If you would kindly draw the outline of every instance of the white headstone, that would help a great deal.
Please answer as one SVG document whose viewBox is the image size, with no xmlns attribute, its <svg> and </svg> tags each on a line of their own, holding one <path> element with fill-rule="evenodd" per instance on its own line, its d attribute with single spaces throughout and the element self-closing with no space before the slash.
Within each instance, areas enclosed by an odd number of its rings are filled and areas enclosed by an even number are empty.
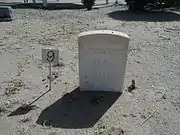
<svg viewBox="0 0 180 135">
<path fill-rule="evenodd" d="M 125 34 L 120 32 L 108 30 L 98 30 L 94 31 L 90 31 L 81 33 L 78 38 L 79 50 L 79 64 L 80 86 L 80 90 L 85 91 L 107 91 L 122 92 L 124 81 L 125 70 L 126 68 L 127 54 L 129 42 L 129 37 Z"/>
</svg>

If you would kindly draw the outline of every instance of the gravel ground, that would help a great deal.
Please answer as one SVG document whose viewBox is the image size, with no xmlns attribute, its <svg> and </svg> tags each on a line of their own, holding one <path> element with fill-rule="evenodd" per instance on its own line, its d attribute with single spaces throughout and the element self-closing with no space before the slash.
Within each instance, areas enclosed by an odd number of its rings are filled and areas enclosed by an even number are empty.
<svg viewBox="0 0 180 135">
<path fill-rule="evenodd" d="M 0 135 L 81 135 L 96 135 L 157 135 L 179 135 L 180 119 L 180 51 L 180 15 L 172 13 L 160 13 L 154 14 L 150 13 L 142 14 L 134 14 L 123 11 L 127 7 L 119 6 L 114 6 L 86 11 L 85 9 L 77 10 L 51 10 L 29 9 L 13 9 L 14 19 L 12 22 L 0 22 L 0 60 L 1 64 L 0 77 L 0 106 L 4 105 L 4 107 L 7 111 L 0 109 Z M 115 30 L 127 33 L 131 38 L 128 55 L 127 67 L 123 94 L 112 104 L 102 106 L 103 102 L 107 102 L 112 99 L 101 100 L 95 101 L 95 105 L 89 105 L 86 99 L 81 99 L 77 101 L 79 97 L 75 89 L 79 86 L 78 81 L 78 48 L 77 39 L 79 33 L 89 30 L 98 30 L 105 29 Z M 41 48 L 54 46 L 60 50 L 60 65 L 53 67 L 53 75 L 57 77 L 53 82 L 52 91 L 36 102 L 37 108 L 35 108 L 28 113 L 23 115 L 8 116 L 10 113 L 23 104 L 31 101 L 47 90 L 48 82 L 47 78 L 48 70 L 47 65 L 42 64 L 41 57 Z M 127 88 L 131 83 L 132 78 L 136 81 L 136 89 L 131 92 L 127 92 Z"/>
</svg>

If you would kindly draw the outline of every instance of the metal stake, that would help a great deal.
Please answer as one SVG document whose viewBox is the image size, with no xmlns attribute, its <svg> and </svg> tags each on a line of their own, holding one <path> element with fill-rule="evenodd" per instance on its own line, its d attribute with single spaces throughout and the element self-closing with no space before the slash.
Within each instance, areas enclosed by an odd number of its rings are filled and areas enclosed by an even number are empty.
<svg viewBox="0 0 180 135">
<path fill-rule="evenodd" d="M 51 63 L 49 63 L 49 90 L 51 90 L 52 77 L 51 74 Z"/>
</svg>

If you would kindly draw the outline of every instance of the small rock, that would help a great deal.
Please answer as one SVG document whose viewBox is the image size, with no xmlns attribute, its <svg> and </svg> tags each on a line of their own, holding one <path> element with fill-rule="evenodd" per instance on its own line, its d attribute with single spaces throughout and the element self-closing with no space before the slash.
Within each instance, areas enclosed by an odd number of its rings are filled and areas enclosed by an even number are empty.
<svg viewBox="0 0 180 135">
<path fill-rule="evenodd" d="M 135 80 L 131 80 L 133 81 L 130 83 L 132 83 L 128 88 L 128 92 L 132 92 L 136 87 L 135 84 Z"/>
<path fill-rule="evenodd" d="M 71 102 L 79 99 L 79 96 L 75 94 L 69 93 L 67 93 L 63 96 L 66 97 L 68 102 Z"/>
<path fill-rule="evenodd" d="M 167 99 L 167 97 L 165 93 L 162 97 L 162 99 Z"/>
<path fill-rule="evenodd" d="M 94 135 L 98 135 L 98 131 L 93 132 L 96 134 Z"/>
<path fill-rule="evenodd" d="M 52 75 L 56 75 L 56 72 L 52 72 Z"/>
<path fill-rule="evenodd" d="M 128 117 L 127 114 L 123 114 L 123 117 Z"/>
<path fill-rule="evenodd" d="M 137 117 L 133 114 L 129 114 L 133 117 Z"/>
<path fill-rule="evenodd" d="M 90 101 L 91 104 L 96 105 L 97 105 L 104 100 L 103 96 L 99 96 L 101 97 L 93 97 Z"/>
<path fill-rule="evenodd" d="M 55 84 L 57 84 L 57 82 L 52 83 Z"/>
<path fill-rule="evenodd" d="M 140 61 L 135 61 L 138 63 L 140 63 Z"/>
<path fill-rule="evenodd" d="M 65 64 L 61 62 L 60 61 L 59 66 L 65 66 Z"/>
<path fill-rule="evenodd" d="M 146 116 L 145 115 L 141 115 L 141 118 L 146 119 Z"/>
<path fill-rule="evenodd" d="M 5 105 L 9 106 L 11 103 L 10 101 L 6 101 Z"/>
<path fill-rule="evenodd" d="M 104 130 L 106 128 L 104 124 L 102 127 Z"/>
<path fill-rule="evenodd" d="M 124 130 L 122 128 L 118 128 L 112 127 L 108 130 L 108 135 L 124 135 Z"/>
<path fill-rule="evenodd" d="M 42 79 L 43 83 L 46 79 Z"/>
<path fill-rule="evenodd" d="M 21 122 L 25 123 L 30 121 L 30 118 L 26 118 L 24 119 L 23 119 L 19 122 Z"/>
</svg>

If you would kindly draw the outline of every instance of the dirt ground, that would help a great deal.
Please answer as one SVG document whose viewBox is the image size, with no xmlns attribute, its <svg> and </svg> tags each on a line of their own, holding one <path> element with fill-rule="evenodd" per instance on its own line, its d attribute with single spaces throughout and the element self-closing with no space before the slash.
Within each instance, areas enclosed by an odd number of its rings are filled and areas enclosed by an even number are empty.
<svg viewBox="0 0 180 135">
<path fill-rule="evenodd" d="M 124 11 L 127 8 L 123 6 L 113 6 L 89 11 L 85 9 L 63 10 L 20 9 L 13 9 L 14 19 L 12 22 L 0 22 L 0 63 L 1 67 L 0 74 L 0 135 L 180 135 L 179 126 L 180 128 L 180 28 L 180 14 L 160 12 L 154 13 L 131 13 Z M 98 93 L 92 94 L 79 92 L 77 88 L 79 87 L 78 80 L 78 48 L 77 39 L 79 33 L 90 30 L 99 30 L 106 29 L 119 31 L 127 33 L 130 37 L 130 41 L 123 95 L 112 94 L 105 94 L 102 96 Z M 52 46 L 58 48 L 60 52 L 60 64 L 53 67 L 53 75 L 56 79 L 53 82 L 51 91 L 34 104 L 37 106 L 25 114 L 20 114 L 13 112 L 24 103 L 28 103 L 42 94 L 48 89 L 48 66 L 41 63 L 41 48 Z M 132 78 L 136 83 L 136 89 L 131 92 L 127 92 L 127 88 L 131 83 Z"/>
</svg>

